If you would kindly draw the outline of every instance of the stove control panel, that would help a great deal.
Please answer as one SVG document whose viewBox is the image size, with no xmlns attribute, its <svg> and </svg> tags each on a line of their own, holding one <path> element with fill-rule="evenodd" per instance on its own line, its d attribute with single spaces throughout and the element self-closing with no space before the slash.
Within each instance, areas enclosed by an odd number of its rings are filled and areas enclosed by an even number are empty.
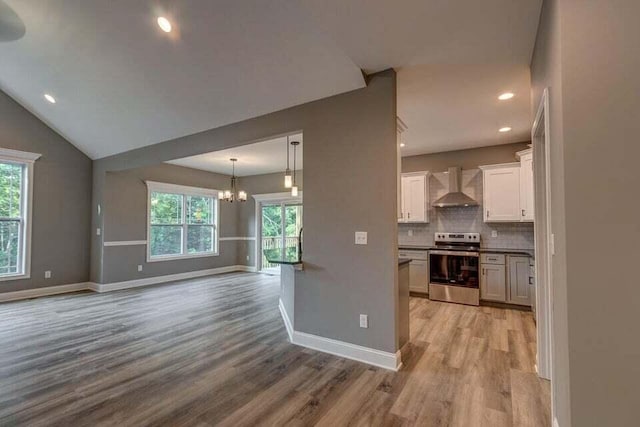
<svg viewBox="0 0 640 427">
<path fill-rule="evenodd" d="M 480 243 L 480 233 L 452 233 L 436 232 L 435 235 L 435 242 L 461 243 Z"/>
</svg>

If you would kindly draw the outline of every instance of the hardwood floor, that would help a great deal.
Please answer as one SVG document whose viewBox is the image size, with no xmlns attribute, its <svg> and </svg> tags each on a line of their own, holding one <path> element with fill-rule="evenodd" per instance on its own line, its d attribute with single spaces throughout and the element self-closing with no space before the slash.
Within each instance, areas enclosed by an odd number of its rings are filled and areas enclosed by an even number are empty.
<svg viewBox="0 0 640 427">
<path fill-rule="evenodd" d="M 396 373 L 290 345 L 277 306 L 280 279 L 256 274 L 236 273 L 164 285 L 102 294 L 82 293 L 0 304 L 0 425 L 119 426 L 170 426 L 313 425 L 334 426 L 349 425 L 493 426 L 546 426 L 550 424 L 549 385 L 534 374 L 536 335 L 531 313 L 487 307 L 471 307 L 411 298 L 411 352 L 402 371 Z"/>
</svg>

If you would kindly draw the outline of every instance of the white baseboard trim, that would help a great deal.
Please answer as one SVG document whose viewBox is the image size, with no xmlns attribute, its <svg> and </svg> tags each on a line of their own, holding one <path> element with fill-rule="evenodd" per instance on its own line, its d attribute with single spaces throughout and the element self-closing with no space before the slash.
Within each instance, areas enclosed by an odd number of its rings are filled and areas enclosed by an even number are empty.
<svg viewBox="0 0 640 427">
<path fill-rule="evenodd" d="M 281 299 L 279 299 L 279 309 L 285 325 L 289 338 L 290 341 L 293 342 L 293 327 L 291 322 L 286 311 L 283 303 Z"/>
<path fill-rule="evenodd" d="M 233 265 L 224 267 L 155 277 L 105 284 L 87 282 L 47 287 L 18 291 L 4 293 L 0 293 L 0 302 L 11 301 L 34 298 L 38 297 L 86 290 L 90 290 L 96 292 L 105 292 L 151 285 L 174 281 L 232 272 L 256 272 L 256 267 L 243 265 Z"/>
<path fill-rule="evenodd" d="M 106 292 L 152 285 L 175 281 L 201 277 L 205 276 L 221 274 L 240 271 L 245 272 L 255 272 L 255 267 L 242 265 L 229 266 L 174 274 L 132 280 L 105 284 L 92 283 L 90 289 L 99 292 Z"/>
<path fill-rule="evenodd" d="M 397 371 L 401 369 L 402 365 L 401 351 L 399 350 L 395 353 L 386 352 L 345 342 L 302 332 L 294 330 L 283 304 L 280 299 L 279 307 L 290 341 L 293 344 L 345 358 L 390 370 Z"/>
<path fill-rule="evenodd" d="M 14 301 L 19 300 L 35 298 L 39 297 L 86 290 L 90 289 L 88 281 L 87 282 L 79 283 L 45 287 L 12 292 L 0 293 L 0 302 Z"/>
</svg>

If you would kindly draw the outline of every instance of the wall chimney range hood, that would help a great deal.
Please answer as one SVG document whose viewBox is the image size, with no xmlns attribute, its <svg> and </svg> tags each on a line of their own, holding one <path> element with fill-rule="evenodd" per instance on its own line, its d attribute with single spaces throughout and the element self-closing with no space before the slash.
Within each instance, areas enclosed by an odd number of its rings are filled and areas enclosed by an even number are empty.
<svg viewBox="0 0 640 427">
<path fill-rule="evenodd" d="M 478 202 L 468 196 L 461 191 L 461 167 L 451 167 L 448 169 L 449 185 L 449 192 L 445 195 L 434 202 L 434 206 L 437 208 L 458 207 L 465 207 L 478 206 Z"/>
</svg>

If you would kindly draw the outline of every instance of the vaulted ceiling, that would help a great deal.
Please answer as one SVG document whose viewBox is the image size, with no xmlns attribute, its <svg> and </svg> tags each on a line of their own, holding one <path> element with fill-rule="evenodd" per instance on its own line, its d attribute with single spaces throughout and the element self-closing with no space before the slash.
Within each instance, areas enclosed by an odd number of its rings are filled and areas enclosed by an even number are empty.
<svg viewBox="0 0 640 427">
<path fill-rule="evenodd" d="M 498 65 L 487 80 L 515 77 L 515 70 L 528 69 L 536 31 L 541 1 L 487 0 L 407 0 L 400 2 L 377 0 L 270 1 L 198 0 L 171 1 L 83 0 L 0 0 L 22 18 L 27 32 L 16 41 L 0 41 L 0 87 L 93 159 L 95 159 L 205 130 L 365 86 L 360 69 L 371 72 L 393 67 L 399 70 L 399 95 L 403 94 L 403 73 L 413 69 L 429 73 L 430 66 L 464 65 L 467 70 L 486 65 Z M 410 130 L 415 129 L 415 146 L 428 140 L 419 124 L 422 112 L 405 117 Z M 158 16 L 167 16 L 175 28 L 169 33 L 162 32 L 155 22 Z M 449 129 L 446 140 L 474 145 L 465 135 Z M 433 106 L 428 95 L 419 106 L 415 98 L 409 103 L 427 113 Z M 54 96 L 57 102 L 51 105 L 43 97 L 46 92 Z M 440 150 L 440 141 L 421 150 Z M 476 124 L 469 122 L 464 130 L 471 134 Z M 403 115 L 403 98 L 399 96 L 399 114 Z"/>
</svg>

